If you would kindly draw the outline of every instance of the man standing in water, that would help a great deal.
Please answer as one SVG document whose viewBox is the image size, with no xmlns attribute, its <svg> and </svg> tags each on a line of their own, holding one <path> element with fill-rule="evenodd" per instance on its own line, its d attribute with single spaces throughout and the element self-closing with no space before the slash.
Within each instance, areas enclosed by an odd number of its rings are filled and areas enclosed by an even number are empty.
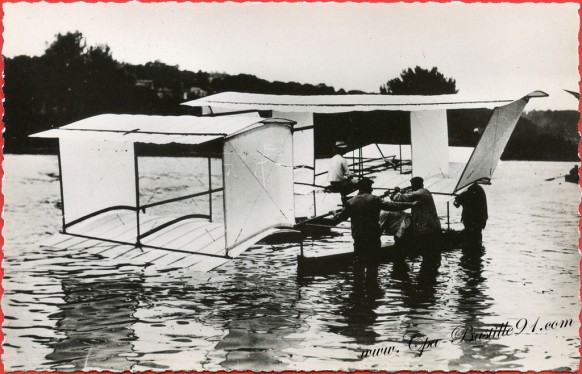
<svg viewBox="0 0 582 374">
<path fill-rule="evenodd" d="M 380 250 L 381 244 L 381 229 L 379 223 L 379 218 L 381 210 L 397 211 L 413 207 L 415 203 L 383 201 L 380 197 L 373 195 L 372 180 L 364 177 L 358 183 L 358 194 L 346 203 L 338 218 L 343 219 L 351 218 L 351 230 L 354 241 L 355 267 L 356 271 L 366 271 L 366 275 L 368 279 L 373 280 L 377 274 L 377 262 L 375 257 Z"/>
<path fill-rule="evenodd" d="M 423 265 L 438 267 L 440 264 L 440 256 L 441 226 L 432 195 L 428 189 L 424 188 L 424 180 L 420 177 L 413 177 L 410 181 L 412 191 L 403 193 L 397 187 L 391 197 L 392 200 L 398 202 L 418 202 L 412 209 L 412 239 L 414 247 L 418 249 L 423 258 Z"/>
<path fill-rule="evenodd" d="M 480 249 L 482 244 L 482 231 L 485 227 L 488 218 L 487 201 L 485 193 L 482 187 L 477 183 L 473 183 L 467 190 L 457 196 L 453 203 L 456 208 L 463 207 L 461 221 L 464 226 L 463 235 L 464 243 L 467 249 Z"/>
<path fill-rule="evenodd" d="M 357 184 L 353 179 L 355 174 L 350 171 L 347 160 L 343 157 L 343 153 L 347 151 L 347 145 L 342 141 L 337 141 L 335 144 L 335 154 L 330 161 L 328 174 L 328 178 L 332 191 L 340 193 L 343 205 L 345 206 L 346 196 L 356 190 Z"/>
</svg>

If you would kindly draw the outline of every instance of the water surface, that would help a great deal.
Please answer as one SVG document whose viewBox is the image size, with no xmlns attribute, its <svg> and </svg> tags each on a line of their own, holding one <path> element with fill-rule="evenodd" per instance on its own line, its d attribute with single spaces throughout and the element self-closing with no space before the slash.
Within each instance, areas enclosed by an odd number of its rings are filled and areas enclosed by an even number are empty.
<svg viewBox="0 0 582 374">
<path fill-rule="evenodd" d="M 177 270 L 162 271 L 151 267 L 111 260 L 77 251 L 41 247 L 37 244 L 60 229 L 58 169 L 55 156 L 6 156 L 5 162 L 4 295 L 1 306 L 5 315 L 3 360 L 6 370 L 134 370 L 391 370 L 577 370 L 579 365 L 578 338 L 579 287 L 578 216 L 579 188 L 562 180 L 544 181 L 570 170 L 571 163 L 502 162 L 497 169 L 493 185 L 484 187 L 489 199 L 490 220 L 484 233 L 485 252 L 475 257 L 458 250 L 444 254 L 438 273 L 423 274 L 420 259 L 409 261 L 410 271 L 404 274 L 390 264 L 380 265 L 377 282 L 365 282 L 348 269 L 330 275 L 297 278 L 295 244 L 260 244 L 209 274 Z M 459 344 L 450 343 L 452 330 L 460 326 L 470 326 L 483 332 L 506 322 L 521 328 L 528 321 L 522 334 Z M 442 340 L 437 347 L 424 351 L 420 357 L 403 342 L 403 335 L 412 333 Z M 306 243 L 310 246 L 351 246 L 349 232 L 338 230 L 340 235 Z M 363 350 L 394 346 L 400 352 L 382 356 L 361 358 Z M 538 330 L 548 322 L 573 319 L 571 327 Z M 457 228 L 460 212 L 452 209 L 451 221 Z M 530 330 L 539 317 L 535 333 Z"/>
</svg>

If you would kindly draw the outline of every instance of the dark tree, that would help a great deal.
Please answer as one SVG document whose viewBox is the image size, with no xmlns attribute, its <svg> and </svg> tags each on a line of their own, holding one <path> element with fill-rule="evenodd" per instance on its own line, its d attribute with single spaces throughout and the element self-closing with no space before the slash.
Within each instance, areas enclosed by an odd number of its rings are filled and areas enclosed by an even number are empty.
<svg viewBox="0 0 582 374">
<path fill-rule="evenodd" d="M 56 39 L 46 50 L 44 55 L 47 60 L 58 66 L 62 66 L 69 67 L 69 66 L 82 63 L 86 47 L 85 41 L 82 33 L 77 31 L 73 33 L 69 32 L 65 34 L 57 34 Z"/>
<path fill-rule="evenodd" d="M 88 47 L 81 32 L 71 32 L 64 34 L 58 34 L 42 56 L 36 57 L 18 56 L 12 59 L 5 58 L 5 85 L 4 90 L 6 97 L 4 122 L 6 127 L 5 138 L 5 152 L 44 152 L 49 143 L 41 139 L 28 138 L 28 135 L 50 128 L 58 127 L 86 117 L 107 112 L 131 112 L 133 107 L 134 89 L 134 81 L 113 58 L 109 47 L 105 45 Z"/>
<path fill-rule="evenodd" d="M 430 70 L 423 69 L 417 65 L 414 69 L 409 68 L 401 73 L 399 77 L 390 80 L 384 85 L 380 87 L 380 94 L 405 95 L 429 95 L 454 94 L 458 92 L 455 80 L 451 78 L 447 78 L 434 67 Z"/>
</svg>

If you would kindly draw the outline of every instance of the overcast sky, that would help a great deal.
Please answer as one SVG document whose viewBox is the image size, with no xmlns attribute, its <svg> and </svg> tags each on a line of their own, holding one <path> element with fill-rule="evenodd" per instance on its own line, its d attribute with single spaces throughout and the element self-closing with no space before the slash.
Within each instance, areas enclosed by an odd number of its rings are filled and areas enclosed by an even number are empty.
<svg viewBox="0 0 582 374">
<path fill-rule="evenodd" d="M 108 44 L 116 60 L 137 64 L 156 60 L 188 70 L 252 74 L 264 79 L 316 84 L 323 83 L 339 88 L 378 92 L 380 85 L 400 74 L 403 69 L 418 65 L 425 68 L 437 66 L 444 75 L 456 79 L 460 93 L 472 95 L 501 95 L 508 92 L 527 93 L 534 89 L 543 89 L 552 95 L 549 99 L 533 101 L 526 109 L 577 109 L 578 101 L 560 89 L 578 90 L 578 37 L 579 21 L 577 4 L 247 4 L 199 4 L 193 3 L 139 4 L 87 4 L 5 3 L 3 54 L 8 57 L 19 55 L 41 55 L 58 32 L 81 31 L 89 45 Z"/>
</svg>

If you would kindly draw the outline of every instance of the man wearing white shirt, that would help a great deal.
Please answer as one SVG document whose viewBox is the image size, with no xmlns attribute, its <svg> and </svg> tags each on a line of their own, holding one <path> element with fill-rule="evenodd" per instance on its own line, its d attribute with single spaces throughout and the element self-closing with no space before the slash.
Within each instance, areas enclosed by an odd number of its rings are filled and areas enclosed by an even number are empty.
<svg viewBox="0 0 582 374">
<path fill-rule="evenodd" d="M 332 191 L 340 193 L 342 198 L 342 204 L 345 204 L 346 196 L 357 189 L 357 182 L 353 180 L 355 174 L 350 171 L 347 160 L 343 157 L 343 153 L 347 150 L 347 145 L 342 141 L 337 141 L 335 145 L 335 155 L 331 158 L 329 166 L 328 177 Z"/>
</svg>

